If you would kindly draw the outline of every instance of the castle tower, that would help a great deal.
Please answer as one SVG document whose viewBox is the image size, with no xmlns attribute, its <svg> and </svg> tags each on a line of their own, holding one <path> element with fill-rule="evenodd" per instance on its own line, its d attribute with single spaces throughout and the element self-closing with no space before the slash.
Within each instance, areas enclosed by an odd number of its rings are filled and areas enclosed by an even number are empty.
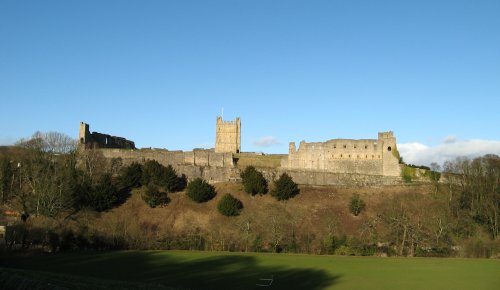
<svg viewBox="0 0 500 290">
<path fill-rule="evenodd" d="M 223 121 L 222 117 L 218 116 L 216 123 L 216 137 L 215 152 L 220 153 L 240 153 L 241 149 L 241 121 L 239 117 L 234 120 L 236 121 Z"/>
<path fill-rule="evenodd" d="M 387 176 L 400 176 L 401 171 L 399 165 L 399 154 L 396 145 L 396 139 L 394 136 L 392 131 L 387 132 L 378 132 L 378 142 L 381 146 L 382 154 L 382 175 Z"/>
<path fill-rule="evenodd" d="M 89 125 L 83 122 L 80 122 L 79 139 L 79 143 L 81 144 L 85 144 L 90 141 L 90 138 Z"/>
</svg>

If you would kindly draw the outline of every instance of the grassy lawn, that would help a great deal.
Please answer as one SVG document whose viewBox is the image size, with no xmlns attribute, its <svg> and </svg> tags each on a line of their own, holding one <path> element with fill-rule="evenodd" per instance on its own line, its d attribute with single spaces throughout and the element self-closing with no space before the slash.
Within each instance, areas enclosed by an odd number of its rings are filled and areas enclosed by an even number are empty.
<svg viewBox="0 0 500 290">
<path fill-rule="evenodd" d="M 500 261 L 483 259 L 406 258 L 349 257 L 275 254 L 252 254 L 209 252 L 167 251 L 122 251 L 117 252 L 47 255 L 15 257 L 3 257 L 0 266 L 69 275 L 72 277 L 81 276 L 99 279 L 145 283 L 149 285 L 163 285 L 182 289 L 267 289 L 258 286 L 259 278 L 274 276 L 273 284 L 268 289 L 446 289 L 500 289 Z"/>
</svg>

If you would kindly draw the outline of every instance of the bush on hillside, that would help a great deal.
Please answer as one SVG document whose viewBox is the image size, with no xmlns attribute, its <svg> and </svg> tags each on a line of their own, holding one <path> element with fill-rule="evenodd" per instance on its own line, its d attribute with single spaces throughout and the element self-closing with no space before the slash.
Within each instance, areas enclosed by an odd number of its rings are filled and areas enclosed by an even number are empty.
<svg viewBox="0 0 500 290">
<path fill-rule="evenodd" d="M 118 190 L 114 184 L 110 174 L 103 174 L 95 185 L 91 185 L 90 182 L 81 182 L 77 187 L 75 194 L 75 208 L 79 209 L 87 207 L 93 209 L 97 211 L 104 211 L 110 209 L 118 203 L 120 199 L 120 194 Z"/>
<path fill-rule="evenodd" d="M 176 172 L 171 165 L 166 166 L 168 167 L 164 167 L 162 175 L 162 186 L 164 186 L 168 193 L 169 192 L 174 192 L 178 191 L 183 190 L 185 186 L 182 186 L 181 178 L 178 176 Z"/>
<path fill-rule="evenodd" d="M 176 172 L 171 165 L 166 166 L 166 167 L 154 160 L 149 160 L 144 163 L 142 176 L 141 181 L 142 184 L 149 184 L 151 183 L 157 186 L 163 187 L 168 192 L 173 192 L 180 191 L 184 189 L 186 185 L 186 178 L 184 175 L 179 177 Z"/>
<path fill-rule="evenodd" d="M 120 176 L 120 185 L 124 188 L 136 188 L 141 186 L 141 181 L 143 173 L 142 166 L 142 165 L 136 162 L 133 162 L 133 163 L 123 169 Z"/>
<path fill-rule="evenodd" d="M 161 192 L 158 188 L 158 187 L 152 184 L 151 184 L 145 189 L 147 190 L 143 193 L 142 198 L 151 208 L 154 208 L 158 206 L 163 206 L 167 204 L 170 200 L 165 192 Z"/>
<path fill-rule="evenodd" d="M 267 182 L 262 173 L 258 171 L 252 166 L 248 166 L 240 175 L 241 176 L 245 191 L 250 194 L 254 195 L 258 193 L 262 195 L 268 192 L 268 186 Z"/>
<path fill-rule="evenodd" d="M 350 210 L 353 215 L 358 216 L 365 207 L 365 204 L 358 194 L 356 194 L 351 197 L 350 206 L 349 205 Z"/>
<path fill-rule="evenodd" d="M 402 170 L 402 177 L 404 182 L 407 183 L 411 183 L 412 181 L 416 176 L 416 171 L 414 167 L 408 166 L 405 165 Z"/>
<path fill-rule="evenodd" d="M 196 178 L 196 179 L 190 182 L 187 186 L 187 191 L 186 193 L 189 198 L 194 201 L 198 203 L 200 203 L 208 201 L 215 197 L 216 193 L 215 188 L 204 180 L 200 178 Z"/>
<path fill-rule="evenodd" d="M 223 215 L 228 216 L 235 216 L 239 215 L 240 211 L 243 207 L 243 205 L 241 201 L 230 194 L 225 194 L 218 203 L 217 208 L 219 212 Z"/>
<path fill-rule="evenodd" d="M 300 191 L 298 187 L 298 186 L 288 174 L 284 173 L 279 177 L 279 179 L 274 182 L 275 187 L 273 191 L 271 191 L 271 195 L 277 199 L 278 200 L 286 200 L 291 198 L 297 195 Z"/>
<path fill-rule="evenodd" d="M 162 181 L 164 173 L 164 169 L 165 167 L 155 160 L 147 160 L 143 165 L 143 170 L 141 182 L 144 185 L 153 184 L 158 186 L 162 186 Z"/>
</svg>

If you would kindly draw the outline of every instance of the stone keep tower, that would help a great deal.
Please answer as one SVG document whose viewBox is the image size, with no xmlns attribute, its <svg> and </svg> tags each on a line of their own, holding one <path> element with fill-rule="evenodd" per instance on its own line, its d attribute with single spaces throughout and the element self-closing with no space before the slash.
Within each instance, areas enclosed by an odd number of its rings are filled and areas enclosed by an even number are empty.
<svg viewBox="0 0 500 290">
<path fill-rule="evenodd" d="M 79 139 L 79 143 L 81 144 L 85 144 L 90 141 L 90 138 L 89 125 L 83 122 L 80 122 Z"/>
<path fill-rule="evenodd" d="M 222 117 L 218 116 L 216 123 L 216 136 L 215 153 L 240 153 L 241 149 L 241 121 L 239 117 L 234 120 L 236 121 L 223 121 Z"/>
<path fill-rule="evenodd" d="M 399 153 L 397 153 L 396 140 L 394 136 L 392 131 L 387 132 L 378 132 L 378 142 L 381 146 L 382 154 L 382 175 L 387 176 L 400 176 L 399 158 Z"/>
</svg>

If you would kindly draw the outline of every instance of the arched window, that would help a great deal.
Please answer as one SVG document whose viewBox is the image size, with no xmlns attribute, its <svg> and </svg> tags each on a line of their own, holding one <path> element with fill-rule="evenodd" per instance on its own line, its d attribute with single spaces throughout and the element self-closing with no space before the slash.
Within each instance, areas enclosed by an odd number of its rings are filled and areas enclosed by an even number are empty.
<svg viewBox="0 0 500 290">
<path fill-rule="evenodd" d="M 390 151 L 392 150 L 391 146 L 388 146 L 387 150 Z"/>
</svg>

